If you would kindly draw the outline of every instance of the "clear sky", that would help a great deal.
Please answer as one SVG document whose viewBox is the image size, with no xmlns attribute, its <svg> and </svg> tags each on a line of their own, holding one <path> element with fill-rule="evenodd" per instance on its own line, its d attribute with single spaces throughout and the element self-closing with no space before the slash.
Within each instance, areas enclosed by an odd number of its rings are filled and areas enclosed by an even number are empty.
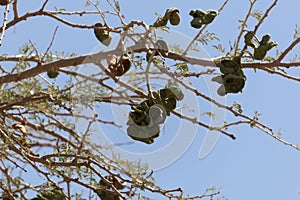
<svg viewBox="0 0 300 200">
<path fill-rule="evenodd" d="M 300 152 L 279 142 L 262 132 L 247 125 L 242 125 L 228 129 L 238 138 L 234 141 L 225 136 L 221 135 L 216 145 L 209 155 L 203 159 L 199 159 L 199 150 L 208 130 L 200 128 L 196 131 L 195 138 L 191 135 L 184 135 L 191 143 L 173 163 L 169 163 L 154 173 L 158 184 L 168 189 L 180 187 L 192 195 L 200 194 L 207 188 L 213 186 L 222 187 L 221 193 L 230 200 L 275 199 L 300 199 L 300 184 L 299 180 Z M 238 94 L 229 94 L 226 98 L 228 106 L 235 102 L 242 105 L 243 113 L 253 117 L 255 111 L 261 113 L 260 120 L 276 132 L 281 131 L 283 139 L 293 143 L 300 144 L 299 117 L 300 108 L 298 104 L 300 97 L 299 83 L 260 71 L 255 72 L 251 69 L 246 69 L 247 82 L 243 92 Z M 40 50 L 45 50 L 50 42 L 52 33 L 58 23 L 59 27 L 52 50 L 62 51 L 79 54 L 87 54 L 100 48 L 99 43 L 94 37 L 92 30 L 84 30 L 68 27 L 46 17 L 38 17 L 20 23 L 7 31 L 0 50 L 0 54 L 16 54 L 20 46 L 30 39 Z M 163 14 L 167 8 L 178 7 L 182 16 L 181 24 L 177 27 L 171 27 L 191 39 L 197 34 L 197 30 L 189 26 L 191 18 L 188 14 L 191 9 L 218 9 L 222 4 L 223 0 L 207 1 L 203 0 L 173 1 L 169 0 L 157 1 L 120 0 L 121 12 L 125 17 L 125 21 L 136 20 L 142 20 L 150 25 L 156 18 L 155 12 Z M 300 2 L 296 0 L 279 0 L 278 4 L 271 12 L 259 30 L 257 34 L 260 37 L 267 33 L 271 34 L 273 40 L 279 43 L 278 50 L 283 51 L 293 40 L 294 29 L 300 18 L 299 10 Z M 239 19 L 244 19 L 250 2 L 246 0 L 230 0 L 228 4 L 207 30 L 216 33 L 220 40 L 201 47 L 212 57 L 221 55 L 211 47 L 221 42 L 225 48 L 229 50 L 229 41 L 234 42 L 238 33 Z M 182 124 L 175 118 L 167 122 L 165 129 L 161 135 L 162 139 L 150 147 L 143 144 L 138 144 L 127 147 L 127 151 L 136 153 L 137 157 L 149 155 L 156 151 L 161 152 L 164 147 L 168 145 L 167 141 L 179 137 L 177 129 Z M 68 11 L 92 10 L 92 6 L 85 8 L 85 0 L 69 0 L 50 0 L 47 9 L 64 8 Z M 78 18 L 66 17 L 70 21 L 74 20 L 78 23 L 86 23 L 91 25 L 101 20 L 100 16 L 92 16 Z M 23 12 L 38 9 L 41 4 L 32 1 L 24 3 L 20 0 Z M 269 0 L 259 0 L 254 10 L 266 10 L 273 1 Z M 154 154 L 157 163 L 162 163 L 169 158 L 165 152 L 160 154 Z M 121 141 L 130 141 L 124 136 L 116 135 L 112 138 Z M 288 56 L 287 61 L 299 52 L 299 46 Z M 235 120 L 231 113 L 227 113 L 225 121 Z M 300 70 L 296 69 L 290 72 L 295 76 L 300 76 Z M 248 29 L 251 30 L 255 24 L 255 20 L 251 19 Z M 199 80 L 194 86 L 200 89 L 203 80 Z M 274 55 L 277 50 L 273 49 L 269 52 Z M 201 109 L 203 104 L 201 99 L 198 104 Z M 112 131 L 104 127 L 104 131 Z M 111 20 L 112 25 L 117 21 Z M 173 150 L 176 151 L 176 147 L 172 146 Z M 198 57 L 203 56 L 199 52 Z"/>
</svg>

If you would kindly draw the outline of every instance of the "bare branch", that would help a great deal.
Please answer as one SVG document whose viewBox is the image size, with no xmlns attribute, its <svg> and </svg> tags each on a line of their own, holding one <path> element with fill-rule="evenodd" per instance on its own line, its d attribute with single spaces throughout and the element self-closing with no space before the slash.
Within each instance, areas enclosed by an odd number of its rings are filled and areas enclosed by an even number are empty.
<svg viewBox="0 0 300 200">
<path fill-rule="evenodd" d="M 291 43 L 288 48 L 285 49 L 284 52 L 281 53 L 281 54 L 276 61 L 280 61 L 278 62 L 282 61 L 287 54 L 300 42 L 300 37 L 298 38 Z"/>
<path fill-rule="evenodd" d="M 6 7 L 4 14 L 3 24 L 1 30 L 2 28 L 0 38 L 0 46 L 2 45 L 2 41 L 5 34 L 5 32 L 7 25 L 7 21 L 9 10 L 9 5 L 11 4 L 7 4 Z"/>
</svg>

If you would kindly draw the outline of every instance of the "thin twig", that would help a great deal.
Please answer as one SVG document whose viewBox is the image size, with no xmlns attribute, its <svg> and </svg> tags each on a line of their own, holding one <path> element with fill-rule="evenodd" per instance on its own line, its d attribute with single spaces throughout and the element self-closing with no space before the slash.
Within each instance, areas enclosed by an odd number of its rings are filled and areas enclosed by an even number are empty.
<svg viewBox="0 0 300 200">
<path fill-rule="evenodd" d="M 242 35 L 244 31 L 244 29 L 249 18 L 251 14 L 253 7 L 256 2 L 256 0 L 252 0 L 254 1 L 249 1 L 250 3 L 249 9 L 243 22 L 242 23 L 241 31 L 240 32 L 237 38 L 236 44 L 235 48 L 234 55 L 236 55 L 238 50 L 240 40 L 241 40 Z"/>
<path fill-rule="evenodd" d="M 280 61 L 278 62 L 282 61 L 287 54 L 300 42 L 300 37 L 298 38 L 291 43 L 289 47 L 285 49 L 285 51 L 281 53 L 281 54 L 276 61 Z"/>
<path fill-rule="evenodd" d="M 8 16 L 9 10 L 9 5 L 11 4 L 7 4 L 6 7 L 4 14 L 4 16 L 2 28 L 0 38 L 0 46 L 2 45 L 2 41 L 5 34 L 5 31 L 7 23 Z"/>
<path fill-rule="evenodd" d="M 17 6 L 18 0 L 14 0 L 13 5 L 14 19 L 18 18 L 19 17 L 18 14 Z"/>
<path fill-rule="evenodd" d="M 57 25 L 54 32 L 55 33 L 53 33 L 51 41 L 47 49 L 44 54 L 44 55 L 41 59 L 41 61 L 42 63 L 46 55 L 48 55 L 48 53 L 50 49 L 53 44 L 57 31 L 59 27 Z"/>
</svg>

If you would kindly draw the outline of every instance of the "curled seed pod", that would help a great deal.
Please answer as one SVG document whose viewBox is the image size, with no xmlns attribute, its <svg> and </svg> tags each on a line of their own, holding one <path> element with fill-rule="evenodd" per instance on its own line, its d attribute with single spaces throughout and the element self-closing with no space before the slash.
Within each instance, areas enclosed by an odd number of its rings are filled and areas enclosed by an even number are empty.
<svg viewBox="0 0 300 200">
<path fill-rule="evenodd" d="M 267 46 L 268 44 L 268 50 L 269 50 L 278 45 L 278 43 L 273 41 L 269 41 L 271 42 L 268 42 Z"/>
<path fill-rule="evenodd" d="M 218 14 L 218 11 L 214 10 L 209 10 L 208 12 L 207 10 L 207 14 L 203 17 L 202 23 L 204 24 L 208 24 L 212 22 Z"/>
<path fill-rule="evenodd" d="M 154 125 L 151 127 L 143 127 L 134 125 L 127 127 L 127 133 L 132 139 L 143 142 L 147 144 L 151 144 L 155 141 L 153 140 L 158 137 L 160 132 L 160 129 L 158 125 Z"/>
<path fill-rule="evenodd" d="M 170 87 L 169 88 L 175 96 L 176 100 L 180 101 L 183 100 L 184 96 L 183 92 L 182 91 L 179 87 L 172 86 Z"/>
<path fill-rule="evenodd" d="M 216 76 L 211 79 L 213 82 L 216 82 L 220 84 L 223 84 L 223 80 L 221 75 L 217 76 Z"/>
<path fill-rule="evenodd" d="M 116 189 L 121 190 L 125 188 L 126 184 L 126 182 L 122 181 L 119 180 L 114 177 L 113 178 L 113 184 Z"/>
<path fill-rule="evenodd" d="M 126 73 L 130 68 L 131 66 L 131 62 L 129 58 L 127 57 L 123 58 L 125 57 L 122 57 L 119 62 L 120 65 L 123 70 L 123 74 L 122 75 Z"/>
<path fill-rule="evenodd" d="M 195 18 L 199 17 L 197 18 L 203 18 L 207 13 L 204 11 L 200 9 L 196 10 L 191 10 L 189 14 L 190 15 Z"/>
<path fill-rule="evenodd" d="M 258 40 L 255 34 L 253 33 L 255 32 L 249 31 L 245 34 L 244 39 L 244 41 L 246 45 L 252 47 L 252 48 L 256 48 L 256 45 Z M 255 40 L 256 38 L 256 42 Z"/>
<path fill-rule="evenodd" d="M 56 78 L 58 76 L 59 72 L 58 71 L 54 71 L 50 70 L 51 71 L 47 71 L 47 76 L 52 79 Z"/>
<path fill-rule="evenodd" d="M 168 9 L 168 10 L 170 13 L 169 19 L 171 24 L 172 25 L 176 26 L 177 25 L 180 23 L 180 14 L 178 9 L 176 8 L 171 8 L 173 9 Z"/>
<path fill-rule="evenodd" d="M 260 42 L 261 45 L 267 45 L 271 37 L 269 34 L 267 34 L 263 36 L 261 41 Z"/>
<path fill-rule="evenodd" d="M 218 88 L 217 93 L 221 96 L 223 96 L 227 94 L 226 90 L 224 85 L 222 85 Z"/>
<path fill-rule="evenodd" d="M 7 5 L 13 1 L 11 0 L 0 0 L 0 5 L 4 6 Z"/>
<path fill-rule="evenodd" d="M 241 75 L 228 74 L 223 77 L 223 83 L 227 94 L 228 93 L 236 93 L 241 92 L 245 84 L 246 78 L 245 76 Z"/>
<path fill-rule="evenodd" d="M 262 60 L 266 55 L 269 48 L 269 46 L 267 45 L 260 45 L 260 46 L 254 49 L 254 53 L 253 55 L 254 59 L 258 60 Z"/>
<path fill-rule="evenodd" d="M 164 100 L 163 105 L 167 112 L 167 115 L 170 115 L 170 112 L 174 110 L 176 107 L 177 101 L 175 97 L 170 97 L 172 98 L 165 99 L 165 102 Z"/>
<path fill-rule="evenodd" d="M 167 43 L 163 40 L 157 40 L 157 43 L 156 43 L 158 51 L 160 52 L 163 57 L 169 56 L 168 55 L 169 48 Z"/>
<path fill-rule="evenodd" d="M 105 30 L 97 29 L 103 27 L 104 26 L 100 23 L 96 23 L 95 26 L 97 28 L 94 28 L 94 33 L 96 37 L 103 45 L 107 46 L 111 43 L 112 37 L 109 31 Z"/>
<path fill-rule="evenodd" d="M 194 28 L 198 29 L 201 28 L 202 24 L 202 18 L 198 17 L 195 17 L 190 23 L 190 25 Z"/>
<path fill-rule="evenodd" d="M 151 122 L 154 124 L 160 124 L 164 123 L 165 119 L 166 119 L 166 115 L 167 115 L 165 110 L 163 106 L 158 104 L 151 106 L 149 110 L 149 115 L 151 119 Z"/>
<path fill-rule="evenodd" d="M 129 58 L 128 57 L 124 57 L 122 56 L 118 62 L 115 55 L 111 56 L 109 57 L 111 58 L 107 58 L 108 68 L 113 75 L 116 76 L 121 76 L 125 74 L 130 68 L 131 66 L 131 62 Z"/>
</svg>

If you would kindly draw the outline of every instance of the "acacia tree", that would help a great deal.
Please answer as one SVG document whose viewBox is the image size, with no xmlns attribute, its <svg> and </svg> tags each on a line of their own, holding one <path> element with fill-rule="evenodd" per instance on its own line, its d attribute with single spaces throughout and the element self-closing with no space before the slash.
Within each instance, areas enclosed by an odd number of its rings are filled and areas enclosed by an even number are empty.
<svg viewBox="0 0 300 200">
<path fill-rule="evenodd" d="M 110 156 L 106 153 L 111 147 L 93 140 L 93 135 L 98 125 L 111 132 L 121 129 L 129 140 L 149 145 L 155 143 L 164 123 L 172 123 L 172 119 L 179 119 L 211 131 L 218 132 L 223 137 L 235 140 L 236 136 L 229 131 L 232 126 L 247 124 L 253 128 L 257 128 L 274 139 L 295 149 L 300 150 L 298 146 L 283 139 L 269 127 L 259 120 L 258 112 L 254 117 L 243 114 L 240 104 L 228 105 L 221 99 L 229 95 L 240 95 L 247 81 L 247 74 L 243 70 L 247 68 L 264 71 L 295 81 L 300 81 L 288 73 L 290 68 L 300 66 L 299 61 L 284 62 L 285 58 L 300 41 L 297 28 L 295 32 L 294 39 L 286 49 L 280 49 L 278 55 L 273 55 L 276 44 L 267 33 L 257 37 L 258 30 L 277 4 L 276 0 L 262 12 L 254 11 L 256 0 L 249 0 L 249 8 L 238 28 L 239 32 L 234 43 L 229 50 L 225 50 L 221 44 L 215 47 L 219 52 L 219 56 L 211 59 L 193 56 L 192 52 L 201 51 L 200 44 L 207 44 L 218 39 L 215 33 L 208 32 L 209 26 L 225 10 L 228 0 L 218 7 L 211 10 L 194 9 L 188 14 L 180 12 L 180 8 L 168 8 L 149 24 L 139 20 L 126 19 L 122 12 L 122 7 L 117 0 L 101 3 L 88 0 L 85 5 L 89 10 L 50 9 L 51 0 L 45 0 L 37 10 L 19 10 L 24 2 L 16 0 L 0 0 L 4 12 L 3 23 L 1 29 L 0 44 L 10 37 L 6 32 L 21 23 L 28 23 L 28 19 L 43 16 L 54 19 L 63 31 L 68 28 L 83 30 L 93 30 L 93 36 L 99 40 L 99 47 L 88 55 L 78 55 L 77 52 L 64 53 L 52 49 L 58 29 L 44 38 L 50 39 L 49 44 L 43 51 L 30 40 L 22 46 L 18 54 L 8 54 L 4 52 L 0 55 L 1 67 L 0 83 L 1 87 L 0 117 L 1 159 L 0 169 L 2 173 L 0 185 L 2 199 L 96 199 L 128 199 L 132 198 L 145 199 L 153 194 L 172 199 L 218 199 L 221 191 L 208 188 L 206 192 L 193 197 L 187 196 L 181 188 L 168 190 L 155 184 L 151 170 L 139 162 L 130 161 L 125 158 L 119 158 L 117 154 Z M 191 98 L 186 94 L 190 94 L 195 98 L 235 116 L 235 120 L 215 125 L 199 118 L 191 112 L 184 112 L 184 99 Z M 184 47 L 179 41 L 169 41 L 172 28 L 179 25 L 182 18 L 190 18 L 190 28 L 200 30 Z M 123 124 L 108 113 L 114 105 L 127 107 L 126 119 Z M 210 93 L 197 89 L 193 84 L 204 76 L 209 77 Z M 92 24 L 82 24 L 80 20 L 91 16 L 100 18 L 99 22 Z M 21 175 L 26 172 L 31 173 L 35 180 L 26 179 Z M 251 18 L 256 18 L 254 26 L 247 25 Z M 213 118 L 217 113 L 209 111 L 205 113 Z M 195 70 L 194 66 L 203 66 L 202 68 Z"/>
</svg>

